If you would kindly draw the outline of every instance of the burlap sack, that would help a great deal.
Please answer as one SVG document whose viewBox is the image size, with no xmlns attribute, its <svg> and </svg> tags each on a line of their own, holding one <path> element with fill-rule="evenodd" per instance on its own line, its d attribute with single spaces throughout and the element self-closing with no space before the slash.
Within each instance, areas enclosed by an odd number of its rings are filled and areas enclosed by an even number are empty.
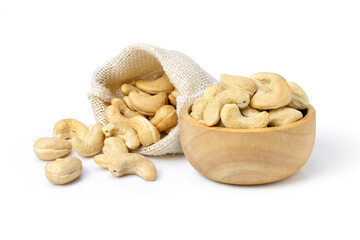
<svg viewBox="0 0 360 240">
<path fill-rule="evenodd" d="M 94 73 L 92 83 L 92 91 L 89 95 L 89 99 L 91 103 L 97 123 L 103 126 L 107 123 L 105 117 L 105 110 L 113 98 L 122 98 L 123 96 L 120 90 L 121 84 L 131 82 L 135 79 L 146 78 L 150 75 L 161 73 L 163 71 L 167 74 L 171 82 L 181 95 L 177 97 L 177 114 L 184 104 L 201 96 L 205 89 L 211 85 L 215 84 L 216 80 L 212 77 L 191 59 L 187 56 L 179 52 L 162 49 L 158 47 L 142 44 L 136 44 L 124 49 L 120 54 L 99 68 Z M 142 147 L 134 151 L 146 155 L 161 155 L 169 153 L 181 153 L 182 151 L 179 136 L 179 123 L 169 134 L 156 143 L 147 147 Z"/>
</svg>

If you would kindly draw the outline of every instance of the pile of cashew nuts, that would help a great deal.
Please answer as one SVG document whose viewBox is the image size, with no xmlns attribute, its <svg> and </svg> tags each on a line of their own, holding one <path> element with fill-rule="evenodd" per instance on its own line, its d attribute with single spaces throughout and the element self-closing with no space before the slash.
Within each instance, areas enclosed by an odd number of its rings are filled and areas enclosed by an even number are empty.
<svg viewBox="0 0 360 240">
<path fill-rule="evenodd" d="M 82 168 L 82 161 L 74 156 L 62 158 L 71 152 L 72 148 L 81 155 L 87 157 L 94 156 L 95 163 L 109 170 L 113 176 L 118 177 L 130 174 L 135 174 L 150 182 L 156 179 L 157 173 L 155 166 L 149 159 L 138 153 L 129 153 L 129 149 L 134 150 L 142 146 L 148 146 L 157 142 L 177 125 L 178 119 L 176 112 L 176 98 L 179 94 L 164 73 L 160 78 L 135 80 L 135 85 L 127 84 L 121 85 L 120 90 L 125 96 L 122 100 L 118 98 L 114 98 L 106 110 L 105 114 L 108 124 L 102 127 L 98 124 L 87 126 L 75 119 L 64 119 L 57 122 L 53 130 L 53 137 L 46 137 L 38 139 L 34 145 L 34 151 L 39 159 L 49 161 L 45 167 L 45 174 L 48 180 L 55 184 L 65 184 L 71 182 L 81 174 Z"/>
<path fill-rule="evenodd" d="M 280 126 L 295 122 L 304 117 L 301 111 L 307 109 L 309 105 L 309 100 L 303 89 L 295 83 L 286 81 L 283 77 L 278 74 L 269 72 L 259 72 L 251 75 L 250 78 L 239 76 L 228 75 L 224 74 L 220 76 L 220 81 L 222 85 L 217 84 L 210 87 L 205 91 L 202 97 L 194 101 L 190 115 L 195 119 L 208 126 L 214 126 L 230 128 L 247 129 L 271 127 L 276 126 Z"/>
</svg>

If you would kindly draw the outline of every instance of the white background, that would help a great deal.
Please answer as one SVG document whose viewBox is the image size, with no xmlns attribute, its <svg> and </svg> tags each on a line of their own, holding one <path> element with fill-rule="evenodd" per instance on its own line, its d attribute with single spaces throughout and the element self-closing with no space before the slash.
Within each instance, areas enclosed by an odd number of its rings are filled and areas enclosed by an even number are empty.
<svg viewBox="0 0 360 240">
<path fill-rule="evenodd" d="M 359 115 L 359 73 L 360 39 L 359 30 L 360 16 L 357 1 L 179 1 L 153 1 L 82 1 L 0 1 L 0 16 L 1 148 L 0 185 L 0 239 L 7 239 L 160 239 L 359 239 L 360 192 Z M 125 47 L 133 43 L 146 43 L 180 51 L 190 56 L 212 75 L 217 77 L 222 73 L 245 75 L 261 71 L 270 71 L 282 74 L 287 80 L 296 82 L 304 88 L 317 112 L 317 135 L 314 150 L 307 164 L 295 175 L 278 183 L 250 187 L 225 185 L 213 182 L 203 177 L 194 170 L 182 155 L 151 158 L 159 171 L 156 182 L 147 182 L 137 176 L 115 177 L 95 164 L 91 158 L 82 158 L 84 169 L 79 180 L 64 186 L 54 186 L 44 176 L 45 163 L 34 156 L 32 145 L 37 138 L 51 135 L 53 126 L 59 119 L 71 117 L 91 125 L 95 121 L 87 98 L 93 70 L 116 55 Z"/>
</svg>

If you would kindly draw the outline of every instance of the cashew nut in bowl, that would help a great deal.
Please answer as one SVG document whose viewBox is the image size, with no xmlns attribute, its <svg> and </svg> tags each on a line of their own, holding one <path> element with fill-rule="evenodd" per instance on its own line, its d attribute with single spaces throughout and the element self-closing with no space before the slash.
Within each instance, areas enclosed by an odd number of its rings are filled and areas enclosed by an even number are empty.
<svg viewBox="0 0 360 240">
<path fill-rule="evenodd" d="M 242 115 L 239 108 L 236 104 L 225 104 L 222 109 L 221 112 L 221 120 L 225 127 L 230 128 L 252 129 L 257 128 L 262 128 L 266 127 L 270 120 L 269 115 L 266 111 L 264 111 L 250 117 L 246 117 L 242 116 Z"/>
<path fill-rule="evenodd" d="M 138 138 L 137 133 L 135 130 L 130 127 L 130 125 L 119 123 L 109 123 L 103 127 L 103 133 L 104 133 L 106 137 L 110 137 L 114 136 L 118 137 L 125 142 L 126 146 L 130 149 L 136 149 L 140 146 L 140 142 Z"/>
<path fill-rule="evenodd" d="M 171 83 L 167 75 L 165 73 L 163 76 L 159 78 L 154 80 L 150 79 L 140 79 L 135 81 L 135 86 L 139 89 L 147 93 L 154 94 L 160 93 L 161 92 L 170 93 L 173 91 L 174 87 Z"/>
<path fill-rule="evenodd" d="M 180 92 L 179 94 L 178 89 L 177 91 L 176 89 L 172 91 L 168 96 L 168 98 L 172 106 L 173 105 L 175 108 L 177 104 L 176 99 L 179 95 L 180 97 Z"/>
<path fill-rule="evenodd" d="M 58 138 L 53 138 L 45 137 L 37 140 L 34 145 L 34 151 L 37 156 L 40 160 L 54 160 L 60 157 L 62 157 L 66 155 L 71 151 L 72 147 L 70 142 L 64 139 Z"/>
<path fill-rule="evenodd" d="M 303 116 L 301 112 L 295 109 L 286 107 L 281 107 L 283 108 L 276 109 L 269 111 L 270 121 L 268 125 L 271 126 L 280 126 L 291 123 L 295 122 L 301 119 Z"/>
<path fill-rule="evenodd" d="M 230 88 L 218 94 L 211 100 L 210 101 L 205 108 L 203 115 L 203 123 L 207 125 L 208 126 L 213 126 L 217 124 L 219 122 L 220 118 L 220 112 L 222 108 L 225 104 L 234 103 L 241 109 L 247 107 L 250 101 L 250 97 L 248 93 L 244 90 L 239 88 Z"/>
<path fill-rule="evenodd" d="M 256 115 L 260 113 L 260 111 L 256 109 L 252 108 L 248 106 L 248 107 L 245 108 L 240 110 L 242 115 L 245 117 L 251 117 Z"/>
<path fill-rule="evenodd" d="M 146 147 L 160 140 L 160 134 L 156 127 L 147 119 L 144 117 L 138 116 L 134 116 L 131 120 L 131 126 L 137 133 L 141 144 Z"/>
<path fill-rule="evenodd" d="M 85 156 L 92 156 L 96 154 L 101 151 L 101 149 L 103 146 L 104 139 L 105 137 L 102 130 L 101 126 L 97 124 L 88 127 L 87 131 L 85 135 L 84 139 L 80 139 L 78 136 L 74 136 L 71 140 L 71 144 L 75 151 L 79 153 L 80 155 Z"/>
<path fill-rule="evenodd" d="M 195 100 L 192 106 L 192 107 L 190 115 L 193 118 L 199 121 L 202 120 L 203 120 L 203 113 L 208 103 L 209 102 L 202 98 L 199 98 Z"/>
<path fill-rule="evenodd" d="M 129 84 L 126 83 L 121 85 L 120 90 L 124 95 L 129 95 L 130 92 L 134 91 L 140 94 L 141 95 L 145 96 L 149 96 L 151 95 L 147 93 L 130 84 Z"/>
<path fill-rule="evenodd" d="M 145 115 L 152 116 L 154 116 L 156 111 L 162 106 L 167 104 L 168 102 L 168 98 L 166 93 L 165 92 L 161 92 L 155 95 L 151 96 L 143 96 L 135 92 L 132 92 L 129 94 L 129 98 L 133 107 L 135 108 L 135 110 Z"/>
<path fill-rule="evenodd" d="M 178 121 L 176 110 L 173 106 L 169 105 L 164 105 L 157 111 L 155 115 L 150 121 L 157 129 L 160 133 L 161 132 L 172 127 L 176 125 Z"/>
<path fill-rule="evenodd" d="M 250 103 L 250 107 L 262 110 L 275 109 L 288 105 L 292 99 L 291 90 L 285 79 L 281 76 L 277 74 L 269 72 L 261 72 L 252 74 L 250 78 L 254 80 L 259 84 L 265 85 L 268 88 L 260 87 L 252 98 Z"/>
<path fill-rule="evenodd" d="M 297 84 L 293 82 L 288 82 L 289 87 L 290 85 L 292 96 L 292 100 L 289 105 L 286 106 L 293 108 L 300 110 L 303 110 L 308 108 L 309 104 L 309 99 L 304 90 Z"/>
<path fill-rule="evenodd" d="M 216 85 L 213 85 L 207 88 L 204 93 L 202 98 L 208 102 L 216 96 L 216 95 L 224 90 L 224 88 L 218 84 L 214 84 Z"/>
<path fill-rule="evenodd" d="M 69 139 L 76 135 L 80 138 L 83 139 L 86 133 L 87 129 L 86 125 L 75 119 L 63 119 L 57 122 L 54 127 L 53 132 L 53 137 L 63 139 Z"/>
<path fill-rule="evenodd" d="M 59 185 L 65 184 L 70 182 L 77 178 L 81 173 L 82 169 L 82 163 L 78 158 L 74 157 L 69 157 L 67 158 L 59 158 L 54 161 L 47 163 L 45 167 L 45 175 L 46 177 L 51 183 Z"/>
<path fill-rule="evenodd" d="M 246 77 L 240 76 L 230 75 L 226 74 L 222 74 L 221 76 L 220 74 L 220 81 L 221 83 L 226 89 L 234 87 L 240 88 L 246 90 L 249 94 L 252 97 L 257 90 L 257 86 L 254 80 L 251 79 Z"/>
</svg>

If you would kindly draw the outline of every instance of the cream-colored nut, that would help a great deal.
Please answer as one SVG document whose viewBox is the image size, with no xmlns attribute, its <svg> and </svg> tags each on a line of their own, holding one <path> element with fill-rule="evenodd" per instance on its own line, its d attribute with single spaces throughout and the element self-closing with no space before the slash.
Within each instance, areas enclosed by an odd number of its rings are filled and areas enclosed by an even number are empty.
<svg viewBox="0 0 360 240">
<path fill-rule="evenodd" d="M 102 128 L 100 125 L 96 124 L 88 127 L 87 131 L 85 135 L 84 139 L 80 139 L 78 136 L 74 136 L 71 140 L 71 144 L 75 151 L 79 153 L 80 155 L 85 156 L 92 156 L 96 154 L 101 151 L 101 149 L 103 146 L 104 139 L 105 137 L 103 133 Z"/>
<path fill-rule="evenodd" d="M 113 98 L 112 101 L 111 105 L 118 108 L 121 115 L 122 115 L 127 118 L 130 118 L 136 115 L 141 115 L 140 113 L 133 111 L 130 109 L 128 107 L 124 102 L 124 101 L 118 98 Z"/>
<path fill-rule="evenodd" d="M 83 139 L 86 133 L 87 128 L 86 125 L 75 119 L 62 119 L 55 124 L 53 131 L 53 137 L 63 139 L 69 139 L 76 135 L 80 138 Z"/>
<path fill-rule="evenodd" d="M 276 109 L 269 111 L 270 121 L 268 125 L 271 126 L 280 126 L 291 123 L 295 122 L 301 119 L 303 116 L 301 112 L 295 109 L 286 107 L 281 107 L 283 108 Z"/>
<path fill-rule="evenodd" d="M 45 175 L 48 180 L 52 183 L 57 185 L 66 184 L 72 181 L 78 177 L 81 173 L 82 169 L 82 163 L 78 158 L 74 157 L 70 157 L 66 158 L 60 158 L 46 164 L 45 167 Z"/>
<path fill-rule="evenodd" d="M 199 98 L 195 100 L 192 106 L 192 107 L 190 115 L 193 118 L 199 121 L 202 120 L 203 120 L 203 114 L 206 107 L 208 103 L 209 102 L 202 98 Z"/>
<path fill-rule="evenodd" d="M 168 98 L 172 106 L 173 105 L 175 108 L 177 104 L 176 98 L 179 96 L 180 96 L 180 94 L 176 88 L 175 90 L 174 90 L 169 94 Z"/>
<path fill-rule="evenodd" d="M 143 91 L 142 91 L 136 87 L 130 84 L 129 84 L 126 83 L 121 85 L 120 90 L 124 95 L 129 95 L 130 92 L 134 91 L 140 94 L 140 95 L 149 96 L 151 95 L 147 93 Z"/>
<path fill-rule="evenodd" d="M 170 93 L 171 93 L 174 88 L 173 83 L 172 85 L 167 75 L 165 73 L 163 76 L 159 78 L 154 80 L 150 79 L 140 79 L 135 81 L 135 86 L 141 90 L 148 93 L 152 94 L 156 94 L 161 92 Z"/>
<path fill-rule="evenodd" d="M 104 155 L 106 154 L 101 154 L 94 156 L 94 159 L 95 163 L 99 165 L 104 168 L 108 169 L 108 165 L 109 163 L 108 158 Z"/>
<path fill-rule="evenodd" d="M 240 76 L 230 75 L 226 74 L 222 74 L 221 76 L 220 74 L 220 81 L 221 83 L 226 89 L 234 87 L 241 88 L 247 91 L 251 97 L 252 97 L 257 90 L 257 86 L 254 80 L 251 79 L 246 77 Z"/>
<path fill-rule="evenodd" d="M 277 74 L 269 72 L 260 72 L 252 74 L 250 78 L 254 80 L 260 84 L 267 86 L 265 87 L 260 87 L 252 98 L 250 103 L 250 107 L 263 110 L 276 109 L 287 105 L 291 102 L 292 98 L 291 94 L 291 90 L 285 79 L 281 76 Z"/>
<path fill-rule="evenodd" d="M 118 137 L 124 141 L 126 145 L 129 149 L 136 149 L 140 146 L 140 142 L 137 135 L 137 132 L 128 125 L 120 123 L 109 123 L 103 127 L 103 133 L 104 133 L 106 137 L 111 137 L 113 136 Z"/>
<path fill-rule="evenodd" d="M 156 127 L 147 119 L 144 117 L 138 116 L 134 116 L 131 120 L 131 127 L 137 132 L 139 140 L 143 146 L 148 146 L 160 140 L 160 134 Z"/>
<path fill-rule="evenodd" d="M 245 117 L 251 117 L 259 114 L 260 112 L 259 110 L 252 108 L 248 106 L 248 107 L 245 108 L 240 110 L 242 115 Z"/>
<path fill-rule="evenodd" d="M 219 93 L 223 91 L 224 89 L 221 85 L 217 84 L 214 85 L 209 87 L 205 90 L 205 91 L 202 98 L 208 102 L 212 99 Z"/>
<path fill-rule="evenodd" d="M 288 106 L 289 107 L 294 108 L 299 110 L 303 110 L 308 108 L 309 104 L 309 99 L 305 92 L 300 86 L 293 82 L 288 82 L 289 87 L 290 85 L 292 96 L 292 100 Z"/>
<path fill-rule="evenodd" d="M 269 115 L 266 111 L 261 112 L 255 115 L 250 117 L 246 117 L 242 116 L 242 115 L 239 108 L 236 104 L 225 104 L 222 109 L 221 112 L 221 120 L 225 127 L 232 128 L 250 129 L 266 127 L 270 120 Z"/>
<path fill-rule="evenodd" d="M 203 123 L 207 125 L 208 126 L 213 126 L 217 124 L 220 119 L 220 112 L 222 108 L 225 104 L 235 103 L 241 109 L 242 109 L 248 106 L 250 99 L 249 95 L 245 90 L 238 88 L 230 88 L 216 95 L 207 105 L 204 111 L 203 116 Z"/>
<path fill-rule="evenodd" d="M 176 110 L 173 106 L 169 105 L 164 105 L 157 111 L 155 115 L 150 121 L 157 129 L 160 133 L 161 132 L 172 127 L 176 125 L 178 121 Z"/>
<path fill-rule="evenodd" d="M 106 121 L 109 123 L 113 122 L 126 124 L 130 124 L 130 119 L 126 117 L 121 114 L 119 108 L 116 106 L 111 105 L 107 107 L 105 113 Z"/>
<path fill-rule="evenodd" d="M 108 137 L 110 138 L 106 138 L 104 142 L 103 152 L 108 159 L 115 157 L 124 153 L 128 153 L 128 149 L 125 144 L 123 140 L 120 139 L 122 138 L 116 137 Z"/>
<path fill-rule="evenodd" d="M 56 138 L 44 137 L 37 140 L 34 145 L 34 151 L 38 158 L 42 160 L 54 160 L 60 157 L 62 157 L 66 155 L 71 151 L 72 147 L 70 142 L 66 140 L 58 138 Z"/>
<path fill-rule="evenodd" d="M 135 92 L 130 92 L 129 96 L 131 103 L 135 109 L 137 111 L 145 115 L 152 116 L 154 116 L 156 111 L 162 106 L 167 104 L 168 102 L 167 94 L 164 92 L 162 92 L 152 96 L 143 96 Z"/>
<path fill-rule="evenodd" d="M 130 110 L 135 111 L 135 109 L 131 102 L 130 98 L 127 96 L 126 95 L 123 99 L 123 100 L 127 106 Z"/>
</svg>

